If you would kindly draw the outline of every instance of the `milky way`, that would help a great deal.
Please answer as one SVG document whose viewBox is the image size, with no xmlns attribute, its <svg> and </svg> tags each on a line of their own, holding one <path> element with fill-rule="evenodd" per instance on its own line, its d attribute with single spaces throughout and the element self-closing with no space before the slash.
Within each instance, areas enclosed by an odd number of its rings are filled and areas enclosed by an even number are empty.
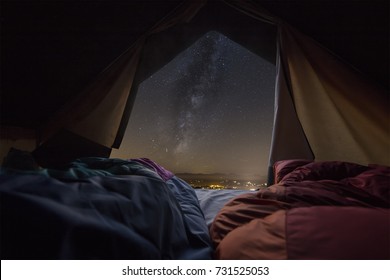
<svg viewBox="0 0 390 280">
<path fill-rule="evenodd" d="M 212 173 L 219 172 L 261 176 L 266 175 L 268 157 L 272 131 L 275 73 L 275 66 L 230 40 L 218 32 L 209 32 L 190 47 L 140 85 L 127 130 L 120 149 L 112 153 L 113 157 L 129 158 L 140 157 L 149 157 L 174 172 Z"/>
</svg>

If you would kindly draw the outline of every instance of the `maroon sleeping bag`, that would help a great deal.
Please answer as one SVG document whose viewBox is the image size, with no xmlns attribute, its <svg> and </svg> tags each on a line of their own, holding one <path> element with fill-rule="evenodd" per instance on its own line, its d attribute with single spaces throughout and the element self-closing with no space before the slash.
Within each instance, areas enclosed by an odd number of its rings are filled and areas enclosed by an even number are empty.
<svg viewBox="0 0 390 280">
<path fill-rule="evenodd" d="M 216 217 L 209 230 L 216 249 L 215 257 L 221 259 L 390 259 L 390 167 L 374 165 L 366 166 L 343 162 L 291 162 L 277 166 L 277 184 L 253 193 L 244 194 L 228 202 Z"/>
</svg>

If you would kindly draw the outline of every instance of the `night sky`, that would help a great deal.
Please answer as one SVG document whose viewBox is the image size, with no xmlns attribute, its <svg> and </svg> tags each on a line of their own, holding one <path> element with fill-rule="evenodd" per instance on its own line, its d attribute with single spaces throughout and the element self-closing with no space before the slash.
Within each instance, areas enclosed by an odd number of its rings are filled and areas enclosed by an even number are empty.
<svg viewBox="0 0 390 280">
<path fill-rule="evenodd" d="M 260 178 L 267 175 L 269 150 L 272 130 L 274 98 L 275 66 L 219 33 L 211 31 L 140 85 L 124 139 L 119 150 L 113 150 L 111 157 L 130 158 L 147 157 L 177 173 L 187 172 L 192 173 L 233 173 L 248 178 Z"/>
</svg>

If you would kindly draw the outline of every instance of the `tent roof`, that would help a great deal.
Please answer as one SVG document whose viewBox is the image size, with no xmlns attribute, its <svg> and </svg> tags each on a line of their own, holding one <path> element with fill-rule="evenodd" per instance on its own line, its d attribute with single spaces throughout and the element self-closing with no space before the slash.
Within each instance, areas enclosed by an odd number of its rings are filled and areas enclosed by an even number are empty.
<svg viewBox="0 0 390 280">
<path fill-rule="evenodd" d="M 126 49 L 137 38 L 178 5 L 182 1 L 159 1 L 155 0 L 141 1 L 29 1 L 1 1 L 1 124 L 34 128 L 49 119 L 56 110 L 86 87 L 106 66 Z M 326 0 L 272 0 L 262 0 L 262 5 L 272 13 L 282 18 L 305 33 L 311 36 L 343 59 L 374 80 L 388 88 L 389 64 L 389 1 Z"/>
</svg>

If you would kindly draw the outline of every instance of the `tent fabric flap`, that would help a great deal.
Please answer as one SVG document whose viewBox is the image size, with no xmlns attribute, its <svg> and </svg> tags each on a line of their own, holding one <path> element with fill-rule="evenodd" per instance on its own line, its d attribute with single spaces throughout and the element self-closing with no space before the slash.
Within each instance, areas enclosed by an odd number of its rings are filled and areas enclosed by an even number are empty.
<svg viewBox="0 0 390 280">
<path fill-rule="evenodd" d="M 328 52 L 312 40 L 290 26 L 284 24 L 279 26 L 280 38 L 280 54 L 284 68 L 288 69 L 288 80 L 296 112 L 312 150 L 317 160 L 338 160 L 354 162 L 362 164 L 376 163 L 390 165 L 389 150 L 389 115 L 387 94 L 385 90 L 368 81 L 359 73 Z"/>
</svg>

